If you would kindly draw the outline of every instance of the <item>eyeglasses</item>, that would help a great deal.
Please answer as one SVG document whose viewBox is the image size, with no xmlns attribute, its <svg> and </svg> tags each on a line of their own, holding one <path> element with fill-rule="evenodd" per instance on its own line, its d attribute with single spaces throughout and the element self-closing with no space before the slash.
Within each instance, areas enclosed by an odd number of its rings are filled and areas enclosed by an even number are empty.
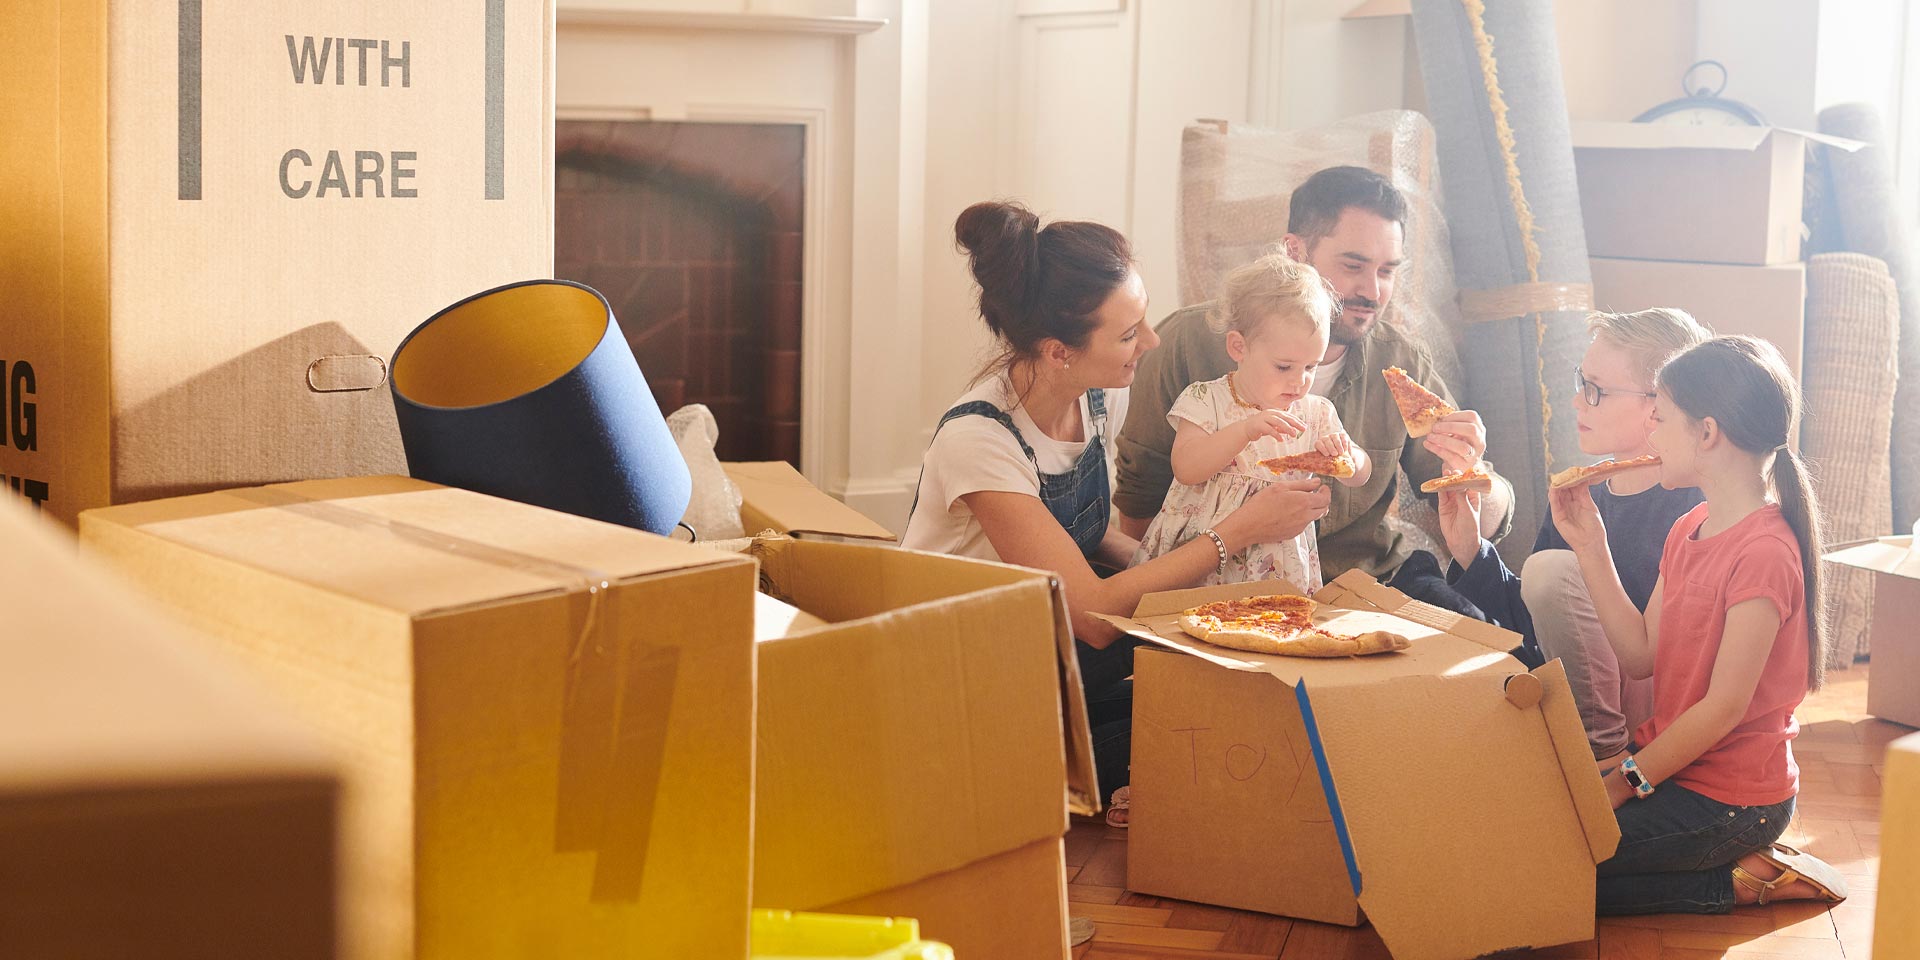
<svg viewBox="0 0 1920 960">
<path fill-rule="evenodd" d="M 1577 392 L 1587 405 L 1597 407 L 1604 398 L 1611 396 L 1627 396 L 1651 399 L 1657 397 L 1657 393 L 1625 390 L 1603 389 L 1585 378 L 1583 371 L 1576 369 L 1576 386 Z"/>
</svg>

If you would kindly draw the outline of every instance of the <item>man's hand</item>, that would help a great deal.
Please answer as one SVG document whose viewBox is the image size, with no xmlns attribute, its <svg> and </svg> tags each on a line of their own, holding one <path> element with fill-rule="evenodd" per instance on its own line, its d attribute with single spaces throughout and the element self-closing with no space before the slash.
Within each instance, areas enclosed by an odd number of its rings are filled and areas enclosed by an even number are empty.
<svg viewBox="0 0 1920 960">
<path fill-rule="evenodd" d="M 1461 473 L 1469 470 L 1484 457 L 1486 446 L 1486 431 L 1480 416 L 1472 410 L 1460 410 L 1436 421 L 1423 441 L 1426 448 L 1441 460 L 1448 473 Z"/>
</svg>

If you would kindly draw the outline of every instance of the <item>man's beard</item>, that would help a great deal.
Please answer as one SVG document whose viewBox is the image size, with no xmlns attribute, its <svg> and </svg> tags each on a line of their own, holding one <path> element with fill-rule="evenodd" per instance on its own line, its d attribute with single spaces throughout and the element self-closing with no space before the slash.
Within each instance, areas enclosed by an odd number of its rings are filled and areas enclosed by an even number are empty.
<svg viewBox="0 0 1920 960">
<path fill-rule="evenodd" d="M 1329 338 L 1332 343 L 1344 346 L 1353 346 L 1362 341 L 1369 333 L 1372 325 L 1379 320 L 1381 312 L 1381 302 L 1367 298 L 1355 296 L 1343 300 L 1341 313 L 1329 326 Z M 1353 308 L 1371 309 L 1372 313 L 1364 322 L 1356 323 L 1351 314 Z"/>
</svg>

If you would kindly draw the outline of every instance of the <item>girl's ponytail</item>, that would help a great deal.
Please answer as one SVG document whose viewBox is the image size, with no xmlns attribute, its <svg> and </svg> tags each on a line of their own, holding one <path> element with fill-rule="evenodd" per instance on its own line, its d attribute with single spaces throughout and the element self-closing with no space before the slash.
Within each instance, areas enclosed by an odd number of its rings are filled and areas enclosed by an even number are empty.
<svg viewBox="0 0 1920 960">
<path fill-rule="evenodd" d="M 1820 510 L 1807 464 L 1783 443 L 1775 451 L 1770 471 L 1770 479 L 1779 499 L 1780 510 L 1799 541 L 1805 597 L 1805 612 L 1809 637 L 1809 689 L 1817 690 L 1823 685 L 1827 659 L 1831 641 L 1823 600 L 1822 556 L 1824 548 Z"/>
</svg>

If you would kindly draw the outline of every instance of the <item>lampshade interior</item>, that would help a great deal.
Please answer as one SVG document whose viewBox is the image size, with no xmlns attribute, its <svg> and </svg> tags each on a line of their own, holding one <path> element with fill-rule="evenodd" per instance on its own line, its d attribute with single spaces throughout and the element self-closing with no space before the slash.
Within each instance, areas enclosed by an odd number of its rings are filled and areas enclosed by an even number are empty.
<svg viewBox="0 0 1920 960">
<path fill-rule="evenodd" d="M 404 398 L 428 406 L 453 408 L 479 406 L 505 401 L 547 385 L 576 367 L 604 338 L 610 318 L 603 302 L 586 289 L 562 284 L 529 284 L 501 290 L 449 309 L 411 336 L 394 360 L 392 375 L 396 389 Z"/>
</svg>

